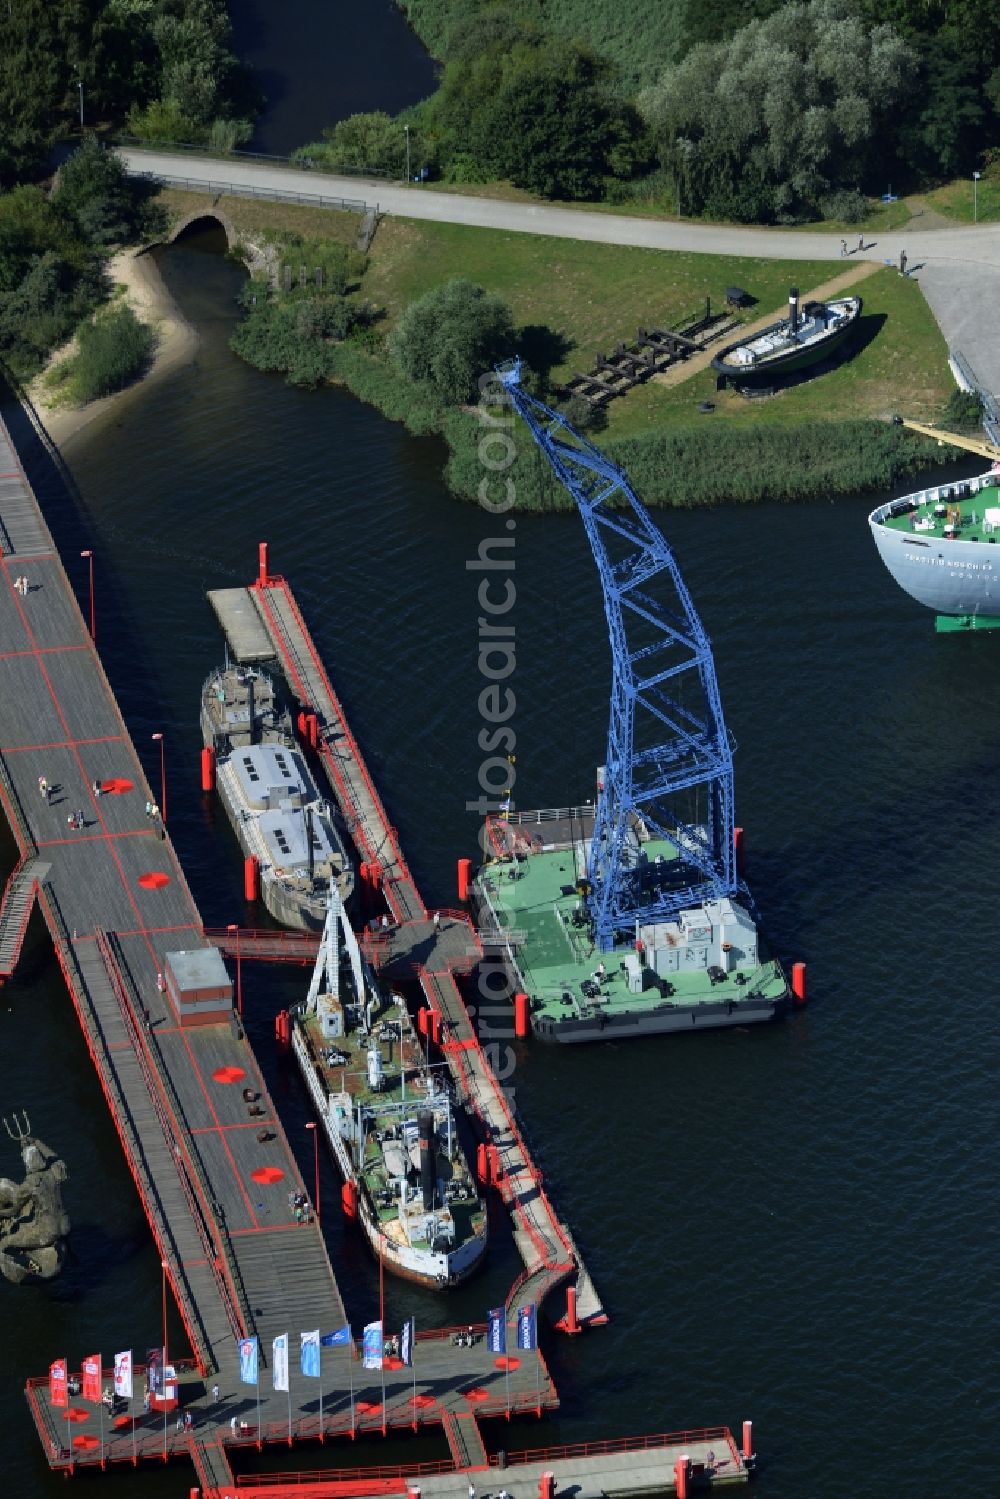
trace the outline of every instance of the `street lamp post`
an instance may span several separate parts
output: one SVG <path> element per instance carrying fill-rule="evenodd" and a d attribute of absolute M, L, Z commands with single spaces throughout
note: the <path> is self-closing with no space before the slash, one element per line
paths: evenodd
<path fill-rule="evenodd" d="M 406 143 L 406 173 L 407 183 L 411 180 L 410 140 L 410 128 L 408 124 L 404 126 Z"/>
<path fill-rule="evenodd" d="M 978 184 L 981 174 L 978 170 L 973 172 L 974 198 L 974 223 L 978 223 Z"/>
<path fill-rule="evenodd" d="M 243 1012 L 241 975 L 240 929 L 237 924 L 228 924 L 227 931 L 235 934 L 236 948 L 236 993 L 237 1013 L 242 1018 Z"/>
<path fill-rule="evenodd" d="M 312 1132 L 314 1147 L 314 1204 L 317 1221 L 321 1223 L 320 1198 L 319 1161 L 318 1136 L 316 1123 L 312 1121 L 305 1124 L 305 1128 Z"/>
<path fill-rule="evenodd" d="M 162 732 L 158 732 L 151 735 L 152 741 L 159 741 L 160 751 L 160 768 L 161 790 L 160 813 L 162 822 L 165 828 L 167 820 L 167 793 L 165 767 L 165 755 L 164 736 Z"/>
<path fill-rule="evenodd" d="M 92 640 L 96 640 L 95 609 L 94 580 L 94 562 L 92 550 L 81 550 L 81 557 L 87 559 L 89 564 L 89 610 L 90 632 Z"/>
<path fill-rule="evenodd" d="M 168 1262 L 161 1259 L 162 1320 L 162 1353 L 160 1371 L 160 1395 L 163 1405 L 163 1415 L 164 1419 L 163 1436 L 164 1455 L 166 1454 L 167 1440 L 167 1413 L 166 1390 L 167 1345 L 167 1276 Z"/>
<path fill-rule="evenodd" d="M 79 106 L 80 126 L 82 131 L 84 127 L 84 86 L 82 80 L 78 80 L 79 98 Z"/>

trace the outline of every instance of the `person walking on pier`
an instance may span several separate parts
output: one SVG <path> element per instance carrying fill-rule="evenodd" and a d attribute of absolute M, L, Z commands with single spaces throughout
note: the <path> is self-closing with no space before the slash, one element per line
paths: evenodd
<path fill-rule="evenodd" d="M 39 793 L 48 804 L 49 798 L 49 783 L 44 775 L 38 776 L 38 785 Z"/>
<path fill-rule="evenodd" d="M 439 911 L 435 911 L 433 915 L 433 926 L 436 933 L 440 928 L 440 923 L 441 919 Z"/>
<path fill-rule="evenodd" d="M 476 1499 L 476 1492 L 475 1485 L 470 1478 L 468 1485 L 468 1499 Z"/>
<path fill-rule="evenodd" d="M 211 1392 L 211 1396 L 213 1403 L 218 1403 L 220 1398 L 220 1388 L 217 1383 L 212 1386 Z"/>

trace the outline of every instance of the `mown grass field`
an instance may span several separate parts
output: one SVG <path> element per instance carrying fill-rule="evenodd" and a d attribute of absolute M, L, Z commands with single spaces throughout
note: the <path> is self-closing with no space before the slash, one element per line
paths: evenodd
<path fill-rule="evenodd" d="M 924 195 L 926 203 L 938 212 L 964 223 L 972 223 L 976 217 L 979 223 L 996 222 L 1000 217 L 1000 178 L 980 178 L 976 192 L 970 175 L 969 179 L 957 180 Z"/>

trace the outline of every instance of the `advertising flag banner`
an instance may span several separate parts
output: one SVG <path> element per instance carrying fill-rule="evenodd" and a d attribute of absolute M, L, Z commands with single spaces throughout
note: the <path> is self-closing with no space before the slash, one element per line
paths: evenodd
<path fill-rule="evenodd" d="M 272 1386 L 275 1391 L 289 1391 L 288 1334 L 284 1333 L 274 1338 L 272 1345 Z"/>
<path fill-rule="evenodd" d="M 50 1365 L 49 1374 L 49 1395 L 51 1404 L 56 1407 L 67 1407 L 67 1360 L 63 1358 L 55 1361 Z"/>
<path fill-rule="evenodd" d="M 325 1347 L 342 1346 L 349 1346 L 351 1342 L 351 1330 L 348 1324 L 342 1328 L 324 1335 L 320 1339 L 320 1344 Z"/>
<path fill-rule="evenodd" d="M 86 1400 L 96 1402 L 102 1398 L 101 1376 L 102 1372 L 100 1354 L 95 1354 L 84 1358 L 82 1362 L 82 1386 L 81 1390 L 82 1398 Z"/>
<path fill-rule="evenodd" d="M 367 1369 L 381 1369 L 383 1365 L 383 1324 L 381 1320 L 365 1325 L 363 1337 L 363 1367 Z"/>
<path fill-rule="evenodd" d="M 523 1350 L 537 1350 L 537 1317 L 535 1304 L 528 1304 L 518 1308 L 517 1319 L 517 1347 Z"/>
<path fill-rule="evenodd" d="M 133 1393 L 133 1365 L 132 1350 L 115 1353 L 114 1360 L 114 1391 L 116 1395 L 131 1400 Z"/>
<path fill-rule="evenodd" d="M 415 1319 L 409 1318 L 403 1325 L 400 1340 L 400 1357 L 403 1364 L 407 1366 L 413 1366 L 413 1353 L 415 1338 Z"/>
<path fill-rule="evenodd" d="M 151 1395 L 162 1395 L 163 1389 L 162 1349 L 158 1347 L 147 1350 L 146 1359 L 147 1372 L 146 1376 L 148 1389 Z"/>
<path fill-rule="evenodd" d="M 498 1354 L 505 1354 L 507 1350 L 506 1337 L 506 1317 L 505 1306 L 488 1311 L 487 1332 L 487 1347 L 490 1352 Z"/>
<path fill-rule="evenodd" d="M 321 1370 L 320 1363 L 320 1334 L 318 1329 L 310 1332 L 301 1332 L 300 1337 L 300 1368 L 303 1375 L 311 1377 L 320 1377 Z"/>
<path fill-rule="evenodd" d="M 239 1340 L 240 1378 L 241 1382 L 253 1385 L 258 1384 L 258 1342 L 256 1336 Z"/>

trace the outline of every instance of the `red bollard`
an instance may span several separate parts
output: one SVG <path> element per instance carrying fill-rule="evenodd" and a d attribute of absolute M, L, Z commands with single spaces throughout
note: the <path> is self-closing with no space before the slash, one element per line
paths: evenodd
<path fill-rule="evenodd" d="M 244 862 L 244 894 L 247 902 L 254 902 L 258 899 L 259 891 L 259 861 L 255 855 L 247 855 Z"/>
<path fill-rule="evenodd" d="M 683 1454 L 678 1457 L 674 1465 L 674 1479 L 676 1499 L 688 1499 L 688 1485 L 690 1466 L 690 1455 Z"/>
<path fill-rule="evenodd" d="M 300 710 L 297 715 L 296 720 L 296 728 L 301 741 L 305 742 L 307 738 L 307 717 L 304 710 Z"/>
<path fill-rule="evenodd" d="M 577 1314 L 577 1295 L 575 1286 L 569 1285 L 566 1291 L 566 1312 L 563 1318 L 559 1319 L 556 1324 L 557 1329 L 567 1334 L 574 1335 L 580 1333 L 582 1329 Z"/>
<path fill-rule="evenodd" d="M 318 719 L 316 713 L 310 713 L 306 715 L 306 725 L 309 745 L 314 751 L 318 746 Z"/>
<path fill-rule="evenodd" d="M 440 1046 L 441 1040 L 441 1034 L 442 1018 L 440 1012 L 436 1010 L 432 1010 L 429 1017 L 430 1031 L 430 1038 L 436 1046 Z"/>
<path fill-rule="evenodd" d="M 281 1010 L 275 1015 L 275 1039 L 278 1049 L 282 1051 L 287 1050 L 290 1044 L 290 1037 L 291 1033 L 289 1011 Z"/>
<path fill-rule="evenodd" d="M 258 584 L 261 588 L 267 586 L 269 581 L 268 570 L 268 542 L 261 542 L 259 545 L 259 567 Z"/>
<path fill-rule="evenodd" d="M 457 888 L 459 902 L 465 902 L 468 898 L 471 879 L 472 861 L 468 858 L 460 858 L 457 862 Z"/>
<path fill-rule="evenodd" d="M 744 1420 L 742 1428 L 742 1456 L 745 1462 L 751 1460 L 753 1456 L 752 1429 L 753 1424 L 751 1420 Z"/>
<path fill-rule="evenodd" d="M 189 1488 L 189 1499 L 200 1499 L 200 1488 L 196 1487 Z"/>
<path fill-rule="evenodd" d="M 485 1143 L 481 1142 L 477 1145 L 476 1168 L 476 1175 L 481 1184 L 486 1184 L 488 1177 L 488 1164 L 487 1147 Z"/>
<path fill-rule="evenodd" d="M 201 788 L 204 793 L 211 793 L 215 788 L 215 772 L 216 756 L 214 748 L 210 746 L 204 746 L 201 752 Z"/>
<path fill-rule="evenodd" d="M 792 964 L 791 977 L 791 986 L 795 1004 L 799 1007 L 805 1006 L 807 1002 L 807 966 L 805 962 L 800 961 Z"/>
<path fill-rule="evenodd" d="M 519 991 L 514 997 L 514 1022 L 516 1038 L 523 1039 L 528 1036 L 530 1029 L 530 1008 L 528 994 Z"/>
<path fill-rule="evenodd" d="M 341 1197 L 342 1210 L 346 1218 L 353 1221 L 357 1215 L 357 1207 L 358 1195 L 355 1181 L 348 1180 L 342 1184 Z"/>
<path fill-rule="evenodd" d="M 736 869 L 738 876 L 742 877 L 744 872 L 744 829 L 738 826 L 733 829 L 734 846 Z"/>
<path fill-rule="evenodd" d="M 546 1471 L 541 1474 L 539 1481 L 539 1499 L 554 1499 L 555 1493 L 555 1475 L 550 1471 Z"/>
<path fill-rule="evenodd" d="M 418 1011 L 417 1018 L 418 1032 L 426 1038 L 428 1036 L 430 1011 L 427 1007 L 423 1007 Z"/>
<path fill-rule="evenodd" d="M 503 1169 L 500 1159 L 499 1147 L 490 1143 L 487 1147 L 489 1182 L 493 1185 L 499 1187 L 503 1178 Z"/>

